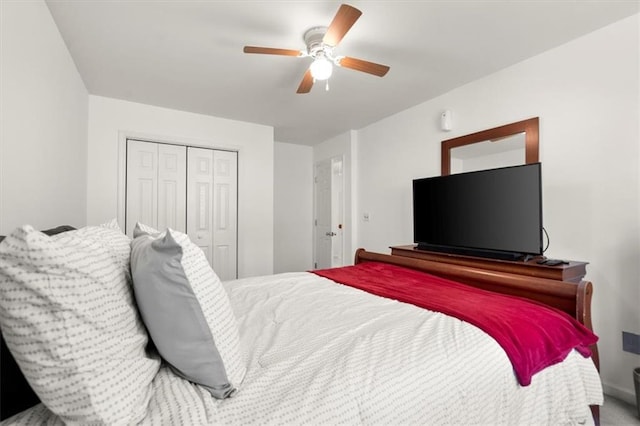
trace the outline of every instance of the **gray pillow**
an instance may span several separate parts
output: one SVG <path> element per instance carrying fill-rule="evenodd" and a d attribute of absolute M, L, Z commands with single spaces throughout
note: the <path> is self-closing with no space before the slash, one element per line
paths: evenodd
<path fill-rule="evenodd" d="M 227 297 L 218 277 L 210 267 L 201 249 L 193 244 L 186 235 L 172 230 L 157 234 L 145 232 L 149 227 L 135 226 L 131 257 L 131 269 L 136 300 L 143 320 L 159 353 L 170 365 L 177 374 L 204 387 L 216 398 L 221 399 L 231 396 L 244 376 L 246 370 L 240 348 L 237 324 Z"/>

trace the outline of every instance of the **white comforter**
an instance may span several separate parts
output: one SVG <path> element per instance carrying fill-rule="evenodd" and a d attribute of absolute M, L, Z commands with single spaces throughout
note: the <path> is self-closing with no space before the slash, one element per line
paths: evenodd
<path fill-rule="evenodd" d="M 478 329 L 457 319 L 339 285 L 310 273 L 290 273 L 264 277 L 248 278 L 225 283 L 239 323 L 242 342 L 247 354 L 247 374 L 235 397 L 222 401 L 212 399 L 207 391 L 176 376 L 164 366 L 154 380 L 154 395 L 143 423 L 172 425 L 239 424 L 505 424 L 592 424 L 589 404 L 602 404 L 602 390 L 598 374 L 591 360 L 573 352 L 562 362 L 535 375 L 530 386 L 520 388 L 504 352 L 494 340 Z M 42 405 L 12 419 L 21 423 L 55 421 Z"/>

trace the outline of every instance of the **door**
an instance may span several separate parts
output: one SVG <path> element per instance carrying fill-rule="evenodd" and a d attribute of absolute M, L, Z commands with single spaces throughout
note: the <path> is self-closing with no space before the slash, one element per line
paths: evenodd
<path fill-rule="evenodd" d="M 315 256 L 314 267 L 318 269 L 340 266 L 344 265 L 344 237 L 343 233 L 344 213 L 344 201 L 343 162 L 341 158 L 337 157 L 316 163 L 315 168 L 314 186 L 315 200 L 315 219 L 314 224 Z"/>
<path fill-rule="evenodd" d="M 199 148 L 189 147 L 187 152 L 188 172 L 187 205 L 187 232 L 192 240 L 202 249 L 213 268 L 221 280 L 235 279 L 237 275 L 237 153 Z"/>
<path fill-rule="evenodd" d="M 186 231 L 186 165 L 186 149 L 182 146 L 163 144 L 158 144 L 158 218 L 157 229 L 163 229 L 170 228 L 185 233 Z"/>
<path fill-rule="evenodd" d="M 214 193 L 213 232 L 213 267 L 222 280 L 237 279 L 237 152 L 222 151 L 216 150 L 214 154 Z"/>
<path fill-rule="evenodd" d="M 127 140 L 125 189 L 125 227 L 127 235 L 132 236 L 136 222 L 141 222 L 160 230 L 171 228 L 188 234 L 191 240 L 203 250 L 209 262 L 222 280 L 237 279 L 237 171 L 238 153 L 234 152 L 134 140 Z"/>
<path fill-rule="evenodd" d="M 132 236 L 135 225 L 138 221 L 158 229 L 172 228 L 182 232 L 186 231 L 186 218 L 185 214 L 186 200 L 186 148 L 182 146 L 163 144 L 133 140 L 127 140 L 126 211 L 126 234 Z"/>
<path fill-rule="evenodd" d="M 344 218 L 344 193 L 343 170 L 343 162 L 341 158 L 336 158 L 331 160 L 331 222 L 332 226 L 331 233 L 331 267 L 344 266 L 344 234 L 343 230 Z"/>
<path fill-rule="evenodd" d="M 189 148 L 188 153 L 188 164 L 187 219 L 188 226 L 187 232 L 193 242 L 199 246 L 204 252 L 210 264 L 213 264 L 213 228 L 212 224 L 213 220 L 213 150 L 194 148 Z"/>
<path fill-rule="evenodd" d="M 315 258 L 314 267 L 317 269 L 331 268 L 332 231 L 331 220 L 331 160 L 326 160 L 315 164 L 315 171 L 314 185 L 315 189 Z"/>

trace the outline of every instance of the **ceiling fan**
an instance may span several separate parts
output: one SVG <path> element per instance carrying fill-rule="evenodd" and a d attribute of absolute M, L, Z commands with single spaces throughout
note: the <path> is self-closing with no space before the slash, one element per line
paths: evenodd
<path fill-rule="evenodd" d="M 316 80 L 327 80 L 331 76 L 334 65 L 359 71 L 382 77 L 389 71 L 391 67 L 347 56 L 334 56 L 333 50 L 363 13 L 359 10 L 346 4 L 342 3 L 329 27 L 313 27 L 306 31 L 303 37 L 307 47 L 306 51 L 265 47 L 247 46 L 243 49 L 244 53 L 265 54 L 302 57 L 311 57 L 313 61 L 305 73 L 297 91 L 298 94 L 309 93 Z"/>

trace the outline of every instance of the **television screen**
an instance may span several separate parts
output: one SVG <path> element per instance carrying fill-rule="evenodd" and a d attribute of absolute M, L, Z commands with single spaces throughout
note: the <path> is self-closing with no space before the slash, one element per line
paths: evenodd
<path fill-rule="evenodd" d="M 542 254 L 542 216 L 541 163 L 418 179 L 413 180 L 413 203 L 414 241 L 420 249 L 509 259 Z"/>

